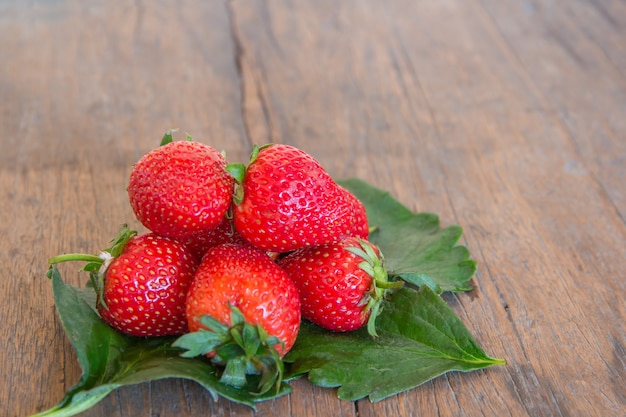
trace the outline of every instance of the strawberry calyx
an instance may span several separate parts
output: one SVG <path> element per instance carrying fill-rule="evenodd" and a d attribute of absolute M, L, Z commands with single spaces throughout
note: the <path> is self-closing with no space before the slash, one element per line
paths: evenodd
<path fill-rule="evenodd" d="M 173 142 L 173 132 L 174 134 L 177 130 L 178 132 L 178 128 L 173 128 L 175 129 L 170 129 L 166 131 L 160 143 L 160 146 L 163 146 L 168 144 L 169 143 Z"/>
<path fill-rule="evenodd" d="M 373 338 L 378 336 L 375 325 L 375 321 L 381 310 L 382 303 L 387 293 L 391 290 L 402 287 L 404 283 L 401 281 L 390 281 L 387 271 L 384 266 L 384 258 L 381 252 L 377 253 L 371 245 L 364 240 L 359 238 L 359 246 L 350 246 L 345 249 L 364 260 L 357 265 L 363 270 L 372 277 L 372 283 L 369 291 L 361 301 L 361 305 L 365 305 L 364 314 L 370 313 L 367 323 L 367 331 Z"/>
<path fill-rule="evenodd" d="M 80 271 L 85 271 L 90 273 L 90 282 L 98 296 L 98 303 L 106 308 L 106 304 L 103 297 L 104 277 L 111 262 L 116 258 L 122 254 L 127 244 L 133 237 L 137 235 L 137 231 L 130 229 L 127 224 L 123 224 L 121 229 L 110 242 L 110 247 L 101 251 L 98 255 L 78 253 L 71 253 L 54 256 L 48 260 L 50 268 L 46 275 L 50 278 L 52 277 L 52 265 L 64 262 L 75 261 L 83 261 L 87 262 Z"/>
<path fill-rule="evenodd" d="M 214 364 L 224 367 L 219 382 L 238 388 L 244 387 L 252 380 L 257 386 L 254 394 L 261 395 L 274 388 L 278 393 L 282 382 L 284 371 L 284 365 L 280 355 L 274 346 L 283 344 L 278 338 L 271 336 L 259 325 L 253 325 L 247 322 L 241 312 L 237 307 L 230 305 L 231 313 L 231 326 L 226 325 L 208 315 L 199 318 L 200 323 L 205 327 L 179 337 L 171 346 L 187 350 L 180 355 L 184 357 L 193 357 L 203 355 L 209 356 Z"/>

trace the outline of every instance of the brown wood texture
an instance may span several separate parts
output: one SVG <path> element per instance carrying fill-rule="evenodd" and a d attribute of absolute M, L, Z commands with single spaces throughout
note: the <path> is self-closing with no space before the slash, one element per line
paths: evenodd
<path fill-rule="evenodd" d="M 472 292 L 443 296 L 489 355 L 507 359 L 507 365 L 469 373 L 451 373 L 379 403 L 339 401 L 334 390 L 315 387 L 304 379 L 293 382 L 293 394 L 258 406 L 257 412 L 222 399 L 215 403 L 196 383 L 171 379 L 121 388 L 87 411 L 84 416 L 543 416 L 626 416 L 624 299 L 626 264 L 626 3 L 616 0 L 514 0 L 213 1 L 0 1 L 0 249 L 0 333 L 0 416 L 26 416 L 54 406 L 81 375 L 74 352 L 64 334 L 54 308 L 50 282 L 44 277 L 49 256 L 70 251 L 96 253 L 125 221 L 137 226 L 124 191 L 133 162 L 157 144 L 165 129 L 175 127 L 227 153 L 230 160 L 245 161 L 253 143 L 282 142 L 298 146 L 315 156 L 335 178 L 355 176 L 388 190 L 412 210 L 438 213 L 443 225 L 458 224 L 464 228 L 463 241 L 479 264 Z M 61 267 L 66 281 L 78 285 L 85 281 L 74 266 Z"/>

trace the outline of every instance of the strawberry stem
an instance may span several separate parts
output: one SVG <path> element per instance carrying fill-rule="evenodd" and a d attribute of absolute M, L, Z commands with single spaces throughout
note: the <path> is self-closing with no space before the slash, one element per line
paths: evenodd
<path fill-rule="evenodd" d="M 127 224 L 123 224 L 121 229 L 111 241 L 111 246 L 103 251 L 98 255 L 78 253 L 73 253 L 58 255 L 50 258 L 48 261 L 50 268 L 46 274 L 48 278 L 52 278 L 52 265 L 64 262 L 75 261 L 83 261 L 88 263 L 81 270 L 90 273 L 90 280 L 98 296 L 98 304 L 102 305 L 106 308 L 102 292 L 104 285 L 104 276 L 111 261 L 122 253 L 127 244 L 138 233 L 130 229 Z"/>
<path fill-rule="evenodd" d="M 111 246 L 103 251 L 98 255 L 78 253 L 73 253 L 58 255 L 50 258 L 48 262 L 50 265 L 64 262 L 75 261 L 82 261 L 99 264 L 103 264 L 108 259 L 112 257 L 114 258 L 120 255 L 123 251 L 126 245 L 137 233 L 136 231 L 129 229 L 128 225 L 123 224 L 121 229 L 111 241 Z"/>
<path fill-rule="evenodd" d="M 51 265 L 71 261 L 81 261 L 101 263 L 104 261 L 102 258 L 96 255 L 77 253 L 70 253 L 68 254 L 58 255 L 51 258 L 47 261 Z"/>

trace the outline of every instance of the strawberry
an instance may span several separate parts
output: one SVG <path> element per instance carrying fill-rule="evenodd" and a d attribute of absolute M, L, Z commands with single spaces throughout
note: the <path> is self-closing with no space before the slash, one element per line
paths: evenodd
<path fill-rule="evenodd" d="M 315 159 L 305 152 L 289 145 L 273 144 L 259 148 L 255 147 L 248 167 L 238 175 L 233 173 L 240 185 L 235 193 L 234 224 L 239 234 L 251 244 L 266 251 L 285 252 L 308 246 L 315 246 L 335 242 L 352 233 L 354 222 L 351 206 L 342 190 Z"/>
<path fill-rule="evenodd" d="M 89 262 L 83 269 L 91 273 L 92 283 L 98 295 L 97 309 L 102 319 L 111 326 L 121 332 L 135 336 L 154 336 L 177 335 L 188 331 L 185 309 L 186 294 L 199 263 L 186 246 L 172 239 L 151 233 L 140 235 L 124 226 L 114 241 L 112 247 L 97 256 L 76 254 L 61 255 L 50 260 L 50 264 L 72 260 L 85 260 Z"/>
<path fill-rule="evenodd" d="M 180 240 L 186 244 L 196 257 L 200 261 L 205 253 L 211 248 L 220 244 L 227 243 L 236 243 L 243 244 L 247 242 L 235 231 L 232 219 L 226 216 L 216 228 L 205 232 L 195 234 L 184 239 Z"/>
<path fill-rule="evenodd" d="M 352 230 L 351 235 L 367 240 L 369 236 L 369 228 L 366 210 L 362 202 L 352 193 L 348 190 L 340 186 L 340 188 L 344 193 L 345 198 L 351 206 L 354 221 Z"/>
<path fill-rule="evenodd" d="M 179 338 L 174 345 L 187 350 L 182 356 L 209 355 L 217 364 L 226 364 L 221 380 L 235 386 L 243 386 L 246 382 L 245 374 L 250 372 L 262 374 L 258 392 L 265 392 L 273 386 L 279 386 L 282 378 L 282 358 L 293 347 L 300 325 L 300 303 L 297 291 L 287 274 L 264 252 L 248 245 L 222 244 L 210 249 L 203 258 L 187 295 L 186 312 L 190 333 Z"/>
<path fill-rule="evenodd" d="M 402 286 L 401 282 L 389 282 L 387 273 L 383 265 L 383 256 L 374 244 L 356 237 L 348 237 L 336 243 L 315 247 L 305 248 L 295 251 L 278 261 L 280 266 L 288 273 L 298 290 L 301 300 L 302 316 L 312 322 L 328 330 L 345 332 L 356 330 L 367 324 L 369 334 L 376 336 L 375 320 L 386 292 L 390 288 Z"/>
<path fill-rule="evenodd" d="M 223 155 L 211 147 L 191 140 L 188 135 L 186 141 L 171 141 L 171 132 L 165 135 L 161 146 L 144 155 L 136 164 L 131 172 L 127 191 L 133 211 L 140 222 L 148 229 L 161 235 L 176 238 L 185 238 L 195 234 L 206 232 L 218 226 L 224 217 L 232 201 L 234 180 L 226 170 L 227 162 Z"/>

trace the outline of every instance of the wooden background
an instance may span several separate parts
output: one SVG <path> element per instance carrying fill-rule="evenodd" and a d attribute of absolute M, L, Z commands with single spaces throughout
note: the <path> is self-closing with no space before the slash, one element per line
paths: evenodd
<path fill-rule="evenodd" d="M 83 415 L 89 416 L 495 416 L 626 416 L 624 299 L 626 268 L 626 2 L 618 0 L 509 0 L 209 1 L 1 0 L 0 5 L 0 328 L 0 416 L 26 416 L 53 406 L 80 377 L 80 369 L 55 313 L 50 282 L 44 277 L 48 257 L 68 251 L 98 252 L 125 221 L 136 225 L 124 191 L 133 162 L 156 145 L 165 130 L 174 127 L 227 153 L 230 161 L 245 161 L 253 143 L 284 142 L 311 152 L 335 178 L 355 176 L 386 189 L 411 209 L 439 213 L 443 225 L 460 224 L 464 229 L 463 241 L 479 264 L 472 293 L 444 296 L 488 354 L 507 359 L 508 365 L 466 374 L 452 373 L 380 403 L 338 401 L 334 390 L 317 388 L 304 380 L 294 382 L 294 394 L 258 406 L 257 412 L 222 399 L 216 403 L 194 382 L 167 380 L 119 389 Z M 68 283 L 83 284 L 75 265 L 61 269 Z"/>

